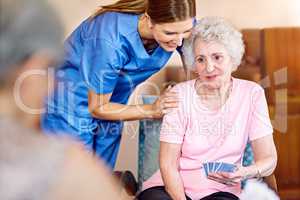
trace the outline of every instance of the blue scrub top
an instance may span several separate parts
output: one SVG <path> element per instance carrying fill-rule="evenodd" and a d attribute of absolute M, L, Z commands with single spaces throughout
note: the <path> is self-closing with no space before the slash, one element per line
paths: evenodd
<path fill-rule="evenodd" d="M 158 46 L 150 56 L 146 51 L 138 31 L 138 25 L 139 15 L 112 12 L 108 12 L 91 19 L 85 20 L 71 35 L 65 42 L 65 56 L 63 61 L 56 74 L 57 83 L 54 93 L 47 101 L 47 114 L 54 122 L 50 125 L 55 127 L 55 119 L 63 119 L 75 129 L 79 131 L 86 131 L 93 130 L 97 127 L 112 131 L 113 134 L 120 134 L 122 130 L 122 126 L 121 122 L 100 120 L 92 117 L 88 110 L 88 91 L 91 90 L 98 94 L 103 94 L 112 93 L 111 102 L 126 104 L 130 95 L 136 86 L 161 69 L 167 62 L 172 54 L 172 52 L 168 52 Z M 47 124 L 44 124 L 44 128 L 47 128 Z"/>

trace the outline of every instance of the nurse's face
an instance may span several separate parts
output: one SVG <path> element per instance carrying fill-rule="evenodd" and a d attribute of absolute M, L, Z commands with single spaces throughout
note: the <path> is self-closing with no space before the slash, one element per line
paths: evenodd
<path fill-rule="evenodd" d="M 182 21 L 167 23 L 154 24 L 150 22 L 150 27 L 152 31 L 153 36 L 157 43 L 165 50 L 170 52 L 175 51 L 177 47 L 182 45 L 183 39 L 187 38 L 190 36 L 193 26 L 193 20 L 194 19 L 190 18 L 189 19 Z"/>

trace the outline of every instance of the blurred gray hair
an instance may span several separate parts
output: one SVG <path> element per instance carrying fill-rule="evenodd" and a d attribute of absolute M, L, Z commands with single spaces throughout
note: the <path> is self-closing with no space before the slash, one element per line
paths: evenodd
<path fill-rule="evenodd" d="M 49 4 L 44 0 L 0 0 L 0 15 L 1 18 L 0 23 L 0 80 L 5 77 L 6 73 L 12 72 L 11 67 L 20 63 L 33 54 L 41 50 L 42 50 L 51 56 L 51 58 L 56 59 L 61 55 L 61 46 L 63 39 L 63 27 L 57 14 Z"/>
<path fill-rule="evenodd" d="M 195 60 L 194 50 L 195 40 L 200 38 L 203 42 L 216 42 L 220 43 L 224 45 L 229 54 L 232 59 L 235 69 L 240 65 L 245 49 L 244 44 L 241 33 L 228 22 L 222 18 L 218 17 L 206 17 L 198 21 L 191 34 L 190 38 L 184 41 L 183 50 L 185 64 L 190 68 L 194 68 L 194 58 Z"/>

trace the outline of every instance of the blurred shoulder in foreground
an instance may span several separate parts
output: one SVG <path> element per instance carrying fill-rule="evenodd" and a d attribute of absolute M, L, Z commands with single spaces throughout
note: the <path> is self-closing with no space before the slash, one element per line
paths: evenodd
<path fill-rule="evenodd" d="M 78 144 L 68 138 L 48 137 L 38 131 L 39 114 L 31 110 L 42 110 L 44 98 L 51 89 L 48 84 L 53 81 L 48 69 L 59 61 L 61 56 L 63 35 L 63 27 L 53 8 L 44 0 L 0 0 L 0 127 L 0 199 L 11 200 L 28 199 L 32 200 L 51 199 L 63 200 L 68 199 L 76 200 L 83 199 L 121 199 L 118 185 L 102 162 L 98 160 L 88 153 Z M 21 80 L 21 84 L 16 88 L 16 84 Z"/>
<path fill-rule="evenodd" d="M 18 125 L 8 120 L 0 119 L 0 199 L 24 199 L 38 200 L 43 199 L 92 199 L 127 199 L 122 197 L 117 182 L 111 178 L 110 172 L 106 168 L 101 161 L 94 158 L 92 154 L 87 153 L 80 145 L 70 141 L 68 138 L 50 138 Z"/>

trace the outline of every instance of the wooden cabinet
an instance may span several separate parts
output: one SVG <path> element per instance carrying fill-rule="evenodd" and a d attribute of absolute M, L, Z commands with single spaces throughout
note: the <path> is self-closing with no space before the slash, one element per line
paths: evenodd
<path fill-rule="evenodd" d="M 287 120 L 287 132 L 282 132 L 275 129 L 274 138 L 278 155 L 278 163 L 275 171 L 275 175 L 280 195 L 283 200 L 300 200 L 300 153 L 299 149 L 300 145 L 300 114 L 296 115 L 288 115 Z"/>
<path fill-rule="evenodd" d="M 280 195 L 283 200 L 300 200 L 300 85 L 299 81 L 300 73 L 300 27 L 294 28 L 273 28 L 263 29 L 261 35 L 261 42 L 262 49 L 261 53 L 262 63 L 262 75 L 265 79 L 265 82 L 269 82 L 266 89 L 269 103 L 272 113 L 273 124 L 275 131 L 274 136 L 278 154 L 278 164 L 275 173 Z"/>

